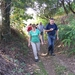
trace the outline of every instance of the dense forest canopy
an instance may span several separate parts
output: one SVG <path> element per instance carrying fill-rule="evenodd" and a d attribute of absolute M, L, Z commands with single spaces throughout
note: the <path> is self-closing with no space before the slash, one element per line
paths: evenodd
<path fill-rule="evenodd" d="M 2 29 L 1 34 L 6 35 L 10 35 L 11 34 L 10 25 L 13 26 L 14 26 L 19 29 L 20 29 L 24 26 L 26 25 L 23 23 L 23 20 L 32 19 L 33 17 L 33 15 L 28 15 L 26 12 L 28 8 L 31 8 L 37 12 L 36 14 L 41 18 L 48 20 L 49 18 L 54 16 L 55 14 L 59 14 L 60 16 L 61 12 L 63 15 L 64 11 L 68 16 L 68 13 L 71 11 L 74 15 L 75 13 L 75 9 L 74 11 L 75 5 L 75 0 L 0 0 L 1 13 L 2 17 Z"/>

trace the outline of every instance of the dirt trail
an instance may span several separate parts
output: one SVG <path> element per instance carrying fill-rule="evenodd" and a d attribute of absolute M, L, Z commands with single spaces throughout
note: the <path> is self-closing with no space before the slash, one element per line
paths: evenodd
<path fill-rule="evenodd" d="M 63 55 L 58 55 L 55 57 L 56 61 L 59 61 L 57 62 L 61 64 L 61 65 L 66 67 L 68 71 L 72 72 L 74 75 L 75 75 L 75 57 L 73 57 L 69 58 L 62 54 Z"/>
<path fill-rule="evenodd" d="M 55 72 L 53 63 L 51 58 L 50 57 L 46 58 L 48 57 L 45 58 L 41 57 L 41 59 L 44 65 L 46 70 L 48 73 L 48 75 L 56 75 Z"/>
<path fill-rule="evenodd" d="M 48 75 L 57 75 L 55 73 L 54 66 L 52 60 L 53 59 L 49 56 L 45 56 L 47 53 L 47 45 L 46 44 L 42 46 L 41 47 L 41 52 L 42 56 L 40 56 L 41 60 L 44 65 L 46 70 L 48 73 Z"/>
<path fill-rule="evenodd" d="M 47 53 L 47 44 L 46 44 L 42 46 L 41 47 L 41 54 L 44 56 L 40 56 L 40 58 L 39 62 L 35 62 L 34 59 L 33 52 L 31 48 L 30 47 L 29 54 L 25 57 L 27 58 L 22 57 L 18 58 L 20 59 L 18 60 L 14 58 L 14 60 L 11 56 L 11 54 L 9 55 L 3 53 L 3 55 L 1 51 L 0 53 L 0 73 L 2 75 L 1 73 L 3 73 L 3 75 L 11 75 L 9 74 L 12 73 L 12 75 L 21 75 L 25 74 L 34 75 L 75 75 L 75 57 L 71 57 L 69 58 L 66 56 L 67 55 L 60 52 L 62 50 L 56 48 L 58 51 L 55 52 L 56 56 L 45 56 L 43 55 Z M 13 54 L 14 52 L 13 51 L 9 52 Z M 16 65 L 16 66 L 14 65 L 15 63 Z M 20 66 L 17 66 L 18 64 Z"/>
<path fill-rule="evenodd" d="M 75 75 L 75 57 L 68 58 L 65 54 L 60 54 L 56 52 L 56 56 L 52 56 L 42 57 L 41 55 L 41 59 L 44 65 L 46 70 L 47 70 L 48 74 L 49 75 Z M 47 45 L 43 45 L 45 46 L 41 46 L 41 53 L 43 54 L 47 53 Z"/>

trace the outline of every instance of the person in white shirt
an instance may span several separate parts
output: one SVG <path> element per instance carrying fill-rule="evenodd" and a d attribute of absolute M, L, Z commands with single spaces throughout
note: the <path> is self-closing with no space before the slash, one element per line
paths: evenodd
<path fill-rule="evenodd" d="M 37 27 L 37 29 L 39 29 L 40 30 L 43 41 L 44 43 L 44 26 L 41 21 L 40 23 Z"/>

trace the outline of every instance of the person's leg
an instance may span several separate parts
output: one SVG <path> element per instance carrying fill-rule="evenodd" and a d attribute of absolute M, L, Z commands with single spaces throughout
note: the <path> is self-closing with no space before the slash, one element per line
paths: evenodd
<path fill-rule="evenodd" d="M 36 43 L 36 45 L 38 52 L 39 56 L 41 54 L 40 51 L 40 42 Z"/>
<path fill-rule="evenodd" d="M 44 42 L 44 34 L 43 32 L 42 36 L 43 44 Z"/>
<path fill-rule="evenodd" d="M 32 47 L 34 56 L 35 59 L 38 59 L 37 52 L 36 43 L 31 42 Z"/>
<path fill-rule="evenodd" d="M 54 41 L 55 40 L 51 39 L 51 56 L 54 52 Z"/>
<path fill-rule="evenodd" d="M 48 34 L 48 46 L 49 44 L 48 49 L 48 54 L 47 54 L 48 56 L 51 50 L 51 38 Z"/>
<path fill-rule="evenodd" d="M 52 45 L 51 52 L 51 56 L 54 52 L 54 39 L 55 41 L 54 36 L 52 36 L 51 39 L 51 47 Z"/>
<path fill-rule="evenodd" d="M 37 50 L 40 51 L 40 42 L 38 42 L 37 44 L 36 42 Z"/>

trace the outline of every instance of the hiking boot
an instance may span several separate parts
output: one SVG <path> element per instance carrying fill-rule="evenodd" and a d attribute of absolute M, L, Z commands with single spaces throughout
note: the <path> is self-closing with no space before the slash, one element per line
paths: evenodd
<path fill-rule="evenodd" d="M 35 62 L 38 62 L 39 60 L 40 59 L 35 59 Z"/>
<path fill-rule="evenodd" d="M 55 56 L 54 52 L 53 54 L 52 52 L 51 56 Z"/>

